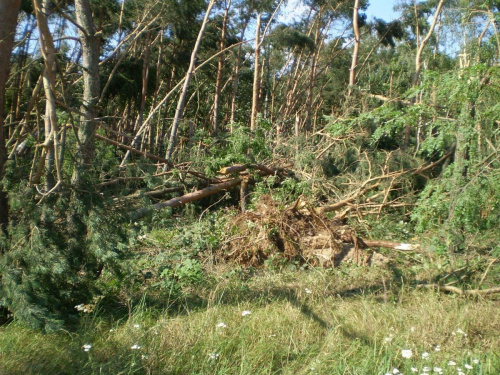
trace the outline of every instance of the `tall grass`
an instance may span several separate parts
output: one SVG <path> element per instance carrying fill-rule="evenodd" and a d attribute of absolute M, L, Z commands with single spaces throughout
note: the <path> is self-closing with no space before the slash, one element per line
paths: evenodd
<path fill-rule="evenodd" d="M 426 290 L 420 290 L 392 281 L 389 271 L 359 268 L 346 268 L 341 270 L 282 273 L 264 273 L 250 277 L 220 277 L 214 286 L 196 291 L 204 302 L 193 307 L 188 298 L 178 301 L 181 307 L 177 312 L 149 310 L 145 305 L 138 305 L 126 319 L 113 322 L 96 312 L 82 317 L 82 324 L 78 331 L 43 334 L 26 329 L 14 323 L 0 328 L 0 374 L 278 374 L 382 374 L 400 372 L 406 374 L 436 373 L 459 374 L 458 367 L 465 374 L 500 374 L 500 301 L 468 299 Z M 402 350 L 411 350 L 411 358 L 403 357 Z M 88 351 L 83 350 L 86 343 L 92 346 Z M 251 311 L 248 315 L 242 317 L 242 311 Z"/>

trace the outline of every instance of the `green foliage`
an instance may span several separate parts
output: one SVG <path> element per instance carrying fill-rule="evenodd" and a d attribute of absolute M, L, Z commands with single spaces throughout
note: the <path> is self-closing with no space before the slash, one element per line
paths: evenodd
<path fill-rule="evenodd" d="M 314 40 L 308 36 L 296 29 L 285 25 L 279 25 L 274 31 L 270 38 L 270 42 L 277 48 L 284 48 L 293 49 L 295 46 L 299 51 L 306 50 L 310 52 L 313 52 L 315 48 Z"/>
<path fill-rule="evenodd" d="M 30 188 L 24 188 L 16 199 L 12 201 L 12 208 L 17 214 L 16 225 L 10 228 L 11 237 L 8 250 L 1 260 L 1 304 L 13 312 L 15 318 L 33 327 L 48 330 L 60 329 L 67 324 L 74 323 L 77 316 L 76 305 L 88 303 L 99 292 L 96 286 L 96 281 L 104 268 L 119 275 L 120 271 L 119 261 L 127 248 L 126 235 L 120 227 L 120 213 L 109 207 L 99 194 L 71 195 L 65 194 L 49 197 L 42 203 L 36 205 L 36 192 Z"/>
<path fill-rule="evenodd" d="M 250 131 L 249 127 L 239 124 L 234 124 L 232 133 L 226 134 L 224 138 L 219 143 L 211 137 L 203 138 L 204 144 L 211 145 L 208 148 L 210 152 L 204 160 L 198 160 L 199 163 L 205 166 L 205 172 L 209 175 L 213 175 L 222 168 L 235 164 L 252 164 L 257 161 L 262 162 L 272 156 L 272 146 L 268 134 L 270 130 L 270 124 L 266 121 L 261 120 L 255 132 Z"/>

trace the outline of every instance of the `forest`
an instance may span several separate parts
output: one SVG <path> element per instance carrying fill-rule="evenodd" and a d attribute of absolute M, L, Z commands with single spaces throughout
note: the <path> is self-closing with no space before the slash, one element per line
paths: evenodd
<path fill-rule="evenodd" d="M 500 0 L 394 0 L 392 19 L 370 16 L 374 6 L 365 0 L 0 0 L 0 374 L 396 374 L 400 373 L 499 374 L 500 361 L 500 309 Z"/>

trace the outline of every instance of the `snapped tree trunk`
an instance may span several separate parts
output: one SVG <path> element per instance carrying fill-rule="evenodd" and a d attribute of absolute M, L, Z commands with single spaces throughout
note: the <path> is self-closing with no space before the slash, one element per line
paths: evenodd
<path fill-rule="evenodd" d="M 4 125 L 4 114 L 5 94 L 6 84 L 10 68 L 10 58 L 14 42 L 14 38 L 17 22 L 17 16 L 19 11 L 21 0 L 0 0 L 0 228 L 3 234 L 7 234 L 7 228 L 9 220 L 9 210 L 7 193 L 3 188 L 4 168 L 7 158 L 7 154 Z"/>
<path fill-rule="evenodd" d="M 174 148 L 176 143 L 176 139 L 179 123 L 182 118 L 188 90 L 193 73 L 195 69 L 197 56 L 208 21 L 211 10 L 214 6 L 215 0 L 211 0 L 209 4 L 201 27 L 193 50 L 191 56 L 190 63 L 184 82 L 177 106 L 174 118 L 167 151 L 165 159 L 170 160 L 173 154 Z"/>
<path fill-rule="evenodd" d="M 78 134 L 79 140 L 79 144 L 76 155 L 76 164 L 72 178 L 72 182 L 76 185 L 80 183 L 82 173 L 86 173 L 90 168 L 94 151 L 94 135 L 96 127 L 97 104 L 99 100 L 100 89 L 99 68 L 99 45 L 92 16 L 89 0 L 75 0 L 75 12 L 77 21 L 79 25 L 78 32 L 81 41 L 83 64 L 82 66 L 84 87 L 81 111 L 82 114 Z"/>

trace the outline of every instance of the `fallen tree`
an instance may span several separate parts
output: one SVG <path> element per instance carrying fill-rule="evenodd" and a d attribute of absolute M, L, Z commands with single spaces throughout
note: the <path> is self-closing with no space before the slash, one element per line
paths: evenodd
<path fill-rule="evenodd" d="M 243 179 L 240 178 L 236 178 L 221 183 L 209 186 L 209 187 L 186 194 L 180 197 L 173 198 L 167 201 L 158 203 L 150 207 L 145 207 L 135 211 L 131 216 L 131 220 L 136 220 L 142 218 L 152 211 L 156 210 L 160 210 L 168 207 L 172 208 L 188 203 L 195 201 L 219 192 L 228 189 L 232 188 L 239 185 Z"/>

